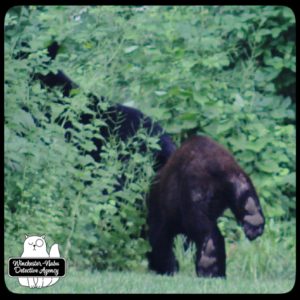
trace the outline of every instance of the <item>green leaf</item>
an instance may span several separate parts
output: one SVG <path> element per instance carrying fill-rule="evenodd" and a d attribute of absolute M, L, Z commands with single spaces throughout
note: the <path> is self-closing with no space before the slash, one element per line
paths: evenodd
<path fill-rule="evenodd" d="M 269 143 L 269 140 L 265 138 L 258 138 L 257 140 L 250 142 L 249 140 L 245 145 L 245 149 L 251 150 L 255 152 L 261 152 L 264 147 Z"/>
<path fill-rule="evenodd" d="M 241 96 L 240 94 L 236 94 L 234 105 L 237 109 L 242 109 L 245 105 L 245 101 Z"/>
<path fill-rule="evenodd" d="M 127 54 L 131 53 L 138 49 L 140 47 L 138 45 L 134 45 L 129 47 L 128 47 L 124 49 L 124 52 Z"/>
<path fill-rule="evenodd" d="M 296 174 L 297 173 L 293 172 L 288 174 L 282 179 L 282 183 L 285 184 L 289 184 L 294 187 L 296 187 Z"/>
<path fill-rule="evenodd" d="M 244 162 L 242 163 L 254 162 L 256 157 L 253 153 L 252 151 L 246 150 L 241 152 L 236 155 L 240 161 Z"/>
<path fill-rule="evenodd" d="M 275 27 L 277 28 L 273 28 L 271 31 L 272 35 L 273 38 L 277 38 L 281 32 L 283 30 L 281 28 Z"/>
<path fill-rule="evenodd" d="M 155 94 L 159 96 L 163 96 L 167 94 L 167 92 L 165 91 L 155 91 Z"/>
<path fill-rule="evenodd" d="M 35 127 L 34 121 L 32 117 L 29 113 L 24 111 L 25 110 L 20 110 L 15 113 L 14 118 L 15 122 L 19 123 L 20 124 L 25 128 L 29 129 L 33 127 Z"/>
<path fill-rule="evenodd" d="M 269 173 L 275 173 L 279 171 L 280 169 L 278 165 L 275 161 L 269 160 L 265 160 L 267 161 L 263 161 L 256 164 L 257 168 L 264 172 Z"/>
<path fill-rule="evenodd" d="M 224 122 L 217 127 L 217 131 L 216 131 L 218 135 L 228 131 L 228 130 L 233 128 L 234 126 L 233 122 L 229 120 L 225 122 Z"/>

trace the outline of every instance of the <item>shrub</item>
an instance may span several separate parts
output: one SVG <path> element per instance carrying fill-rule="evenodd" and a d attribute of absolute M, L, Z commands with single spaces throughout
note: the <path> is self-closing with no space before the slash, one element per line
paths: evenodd
<path fill-rule="evenodd" d="M 138 108 L 162 125 L 179 144 L 192 133 L 204 133 L 211 136 L 227 147 L 251 176 L 258 191 L 267 221 L 284 222 L 293 229 L 295 216 L 295 17 L 287 6 L 141 6 L 42 6 L 18 7 L 10 8 L 5 17 L 5 244 L 6 257 L 12 253 L 19 254 L 18 246 L 26 233 L 45 233 L 62 246 L 62 254 L 75 265 L 123 269 L 140 268 L 148 247 L 140 234 L 145 222 L 144 197 L 153 174 L 151 154 L 142 156 L 131 150 L 143 140 L 151 147 L 157 147 L 156 140 L 140 131 L 137 137 L 124 144 L 114 134 L 105 142 L 101 163 L 97 164 L 88 156 L 80 155 L 71 143 L 65 143 L 63 129 L 45 117 L 50 110 L 54 120 L 66 107 L 75 125 L 79 127 L 78 114 L 86 109 L 87 99 L 83 92 L 92 91 L 109 99 L 102 107 L 118 102 Z M 82 92 L 77 91 L 72 101 L 62 97 L 60 90 L 46 91 L 32 79 L 33 72 L 56 72 L 59 67 L 81 86 Z M 233 243 L 241 239 L 229 212 L 220 221 L 220 226 Z M 90 140 L 99 124 L 95 124 L 73 137 L 88 151 L 93 145 Z M 55 61 L 47 64 L 46 48 L 54 39 L 61 44 L 62 48 Z M 114 190 L 120 174 L 125 174 L 124 190 Z M 132 155 L 128 162 L 122 163 L 117 158 L 123 153 Z M 29 56 L 21 60 L 16 58 L 22 52 L 29 52 Z M 92 182 L 88 187 L 86 181 Z"/>

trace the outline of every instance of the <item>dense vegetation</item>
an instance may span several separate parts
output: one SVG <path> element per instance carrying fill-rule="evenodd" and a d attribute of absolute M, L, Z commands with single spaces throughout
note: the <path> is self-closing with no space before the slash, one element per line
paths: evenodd
<path fill-rule="evenodd" d="M 94 147 L 90 140 L 93 135 L 98 134 L 97 127 L 106 125 L 99 122 L 83 128 L 78 121 L 79 113 L 87 110 L 86 90 L 109 99 L 102 104 L 104 110 L 110 103 L 121 103 L 137 108 L 161 124 L 172 136 L 178 145 L 191 134 L 204 133 L 214 138 L 228 148 L 251 177 L 257 189 L 266 218 L 266 232 L 252 248 L 245 244 L 245 238 L 229 211 L 219 220 L 220 226 L 227 236 L 229 264 L 235 248 L 241 247 L 244 257 L 238 258 L 242 271 L 252 272 L 255 264 L 262 265 L 261 271 L 288 272 L 289 279 L 294 277 L 295 237 L 295 17 L 289 8 L 281 6 L 191 6 L 127 7 L 109 6 L 79 7 L 34 6 L 30 7 L 13 7 L 6 14 L 5 23 L 5 258 L 21 255 L 24 234 L 47 234 L 49 243 L 55 241 L 60 245 L 61 253 L 73 266 L 120 270 L 145 269 L 145 253 L 150 246 L 140 235 L 145 223 L 145 206 L 143 200 L 153 175 L 151 154 L 141 155 L 133 150 L 144 140 L 151 150 L 157 148 L 157 140 L 140 131 L 136 137 L 123 144 L 113 132 L 103 149 L 101 164 L 97 164 L 88 156 L 80 155 L 75 147 L 64 140 L 64 130 L 52 121 L 66 108 L 69 117 L 80 130 L 71 137 L 79 142 L 86 151 Z M 45 91 L 31 75 L 35 72 L 46 73 L 63 69 L 81 88 L 73 91 L 72 98 L 63 97 L 60 90 Z M 62 46 L 55 61 L 50 62 L 45 48 L 55 40 Z M 121 173 L 125 175 L 125 188 L 119 192 L 113 189 Z M 125 164 L 118 161 L 119 153 L 132 156 Z M 255 262 L 249 248 L 254 252 L 257 246 L 261 255 Z M 20 58 L 20 53 L 29 53 L 27 57 Z M 87 188 L 84 181 L 92 182 Z M 49 111 L 52 119 L 45 117 Z"/>

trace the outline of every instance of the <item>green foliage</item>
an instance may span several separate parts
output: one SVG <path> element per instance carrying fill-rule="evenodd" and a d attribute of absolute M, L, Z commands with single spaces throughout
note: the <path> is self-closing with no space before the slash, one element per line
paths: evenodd
<path fill-rule="evenodd" d="M 146 142 L 149 150 L 157 146 L 157 139 L 149 137 L 142 131 L 135 138 L 123 144 L 113 133 L 105 143 L 100 164 L 95 164 L 89 156 L 80 155 L 75 147 L 64 140 L 64 130 L 44 116 L 50 111 L 54 119 L 67 109 L 68 116 L 80 131 L 72 131 L 72 141 L 78 142 L 86 152 L 94 147 L 90 137 L 98 135 L 98 127 L 107 125 L 99 120 L 84 128 L 78 121 L 79 112 L 86 111 L 87 99 L 83 92 L 90 91 L 108 98 L 109 102 L 103 104 L 102 110 L 112 103 L 122 103 L 139 109 L 162 125 L 178 144 L 194 132 L 207 134 L 226 146 L 250 175 L 257 189 L 268 223 L 286 222 L 287 230 L 278 232 L 269 238 L 294 237 L 295 200 L 295 17 L 289 8 L 282 6 L 154 6 L 148 7 L 122 6 L 33 6 L 25 7 L 19 6 L 8 10 L 5 19 L 5 227 L 6 257 L 20 254 L 18 247 L 26 233 L 45 233 L 63 247 L 63 253 L 74 265 L 116 269 L 136 269 L 143 265 L 148 245 L 139 235 L 145 224 L 145 205 L 143 200 L 153 175 L 151 154 L 143 156 L 133 150 L 142 142 Z M 62 69 L 81 86 L 81 90 L 74 90 L 72 99 L 62 97 L 61 91 L 44 91 L 32 77 L 33 72 L 45 73 Z M 219 223 L 231 243 L 241 240 L 241 232 L 228 212 Z M 48 64 L 45 48 L 54 40 L 63 45 L 56 60 Z M 114 190 L 120 174 L 124 174 L 125 188 L 121 191 Z M 130 155 L 130 160 L 123 164 L 118 160 L 119 155 Z M 16 59 L 21 52 L 30 54 L 26 59 Z M 88 187 L 83 184 L 87 181 L 92 182 Z M 25 105 L 29 112 L 22 110 Z"/>

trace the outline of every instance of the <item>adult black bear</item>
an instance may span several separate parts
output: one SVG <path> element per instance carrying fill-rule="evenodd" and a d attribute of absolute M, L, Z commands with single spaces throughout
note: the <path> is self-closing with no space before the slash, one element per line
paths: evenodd
<path fill-rule="evenodd" d="M 86 95 L 89 100 L 88 107 L 92 113 L 82 113 L 79 118 L 79 122 L 84 125 L 91 124 L 92 120 L 98 119 L 105 122 L 107 126 L 99 127 L 99 132 L 104 139 L 110 135 L 110 132 L 114 132 L 122 141 L 126 141 L 130 137 L 134 136 L 140 128 L 145 129 L 148 134 L 152 136 L 158 136 L 159 140 L 160 150 L 153 151 L 155 162 L 154 169 L 159 170 L 166 162 L 171 154 L 175 151 L 176 147 L 169 135 L 165 133 L 162 127 L 138 110 L 133 108 L 118 104 L 110 106 L 108 109 L 102 110 L 99 104 L 106 100 L 102 97 L 97 97 L 92 92 Z M 37 73 L 33 75 L 33 78 L 40 81 L 43 87 L 48 88 L 56 87 L 60 88 L 64 97 L 70 97 L 72 89 L 80 87 L 60 70 L 56 73 L 51 72 L 45 75 Z M 96 162 L 100 162 L 101 150 L 103 142 L 98 138 L 94 137 L 92 140 L 96 147 L 94 150 L 85 153 L 90 154 Z M 66 110 L 54 121 L 63 126 L 68 131 L 66 136 L 70 136 L 68 130 L 74 129 L 74 124 L 67 118 Z M 55 41 L 48 46 L 48 55 L 51 60 L 55 59 L 59 49 L 59 44 Z M 22 59 L 29 54 L 19 53 L 18 58 Z M 142 152 L 146 150 L 144 144 L 137 151 Z M 64 103 L 59 98 L 58 103 Z M 51 113 L 46 116 L 51 119 Z M 80 149 L 80 145 L 75 145 Z"/>
<path fill-rule="evenodd" d="M 250 179 L 237 163 L 229 152 L 208 137 L 202 136 L 193 136 L 184 143 L 170 158 L 166 164 L 160 171 L 154 181 L 149 193 L 147 200 L 148 211 L 149 239 L 152 249 L 148 256 L 149 268 L 161 274 L 172 274 L 179 269 L 172 249 L 173 239 L 177 234 L 184 234 L 191 240 L 195 242 L 197 248 L 196 259 L 196 272 L 198 276 L 225 277 L 225 263 L 226 259 L 224 239 L 219 230 L 216 221 L 225 209 L 229 207 L 233 212 L 238 222 L 242 224 L 245 234 L 250 241 L 263 234 L 264 224 L 264 218 L 257 194 Z"/>

